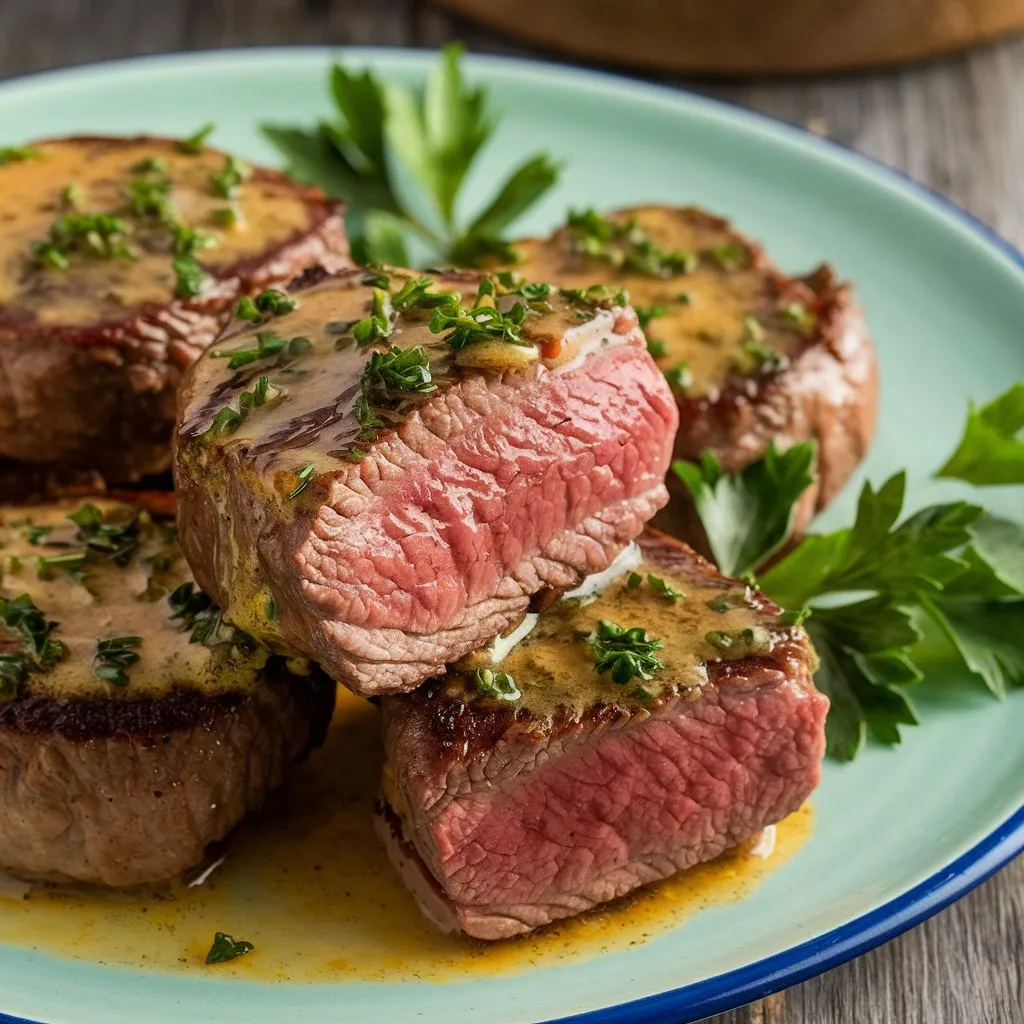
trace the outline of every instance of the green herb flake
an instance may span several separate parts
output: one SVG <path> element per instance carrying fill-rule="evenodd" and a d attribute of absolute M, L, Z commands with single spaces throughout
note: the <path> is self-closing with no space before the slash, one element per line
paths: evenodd
<path fill-rule="evenodd" d="M 245 163 L 234 155 L 228 155 L 225 160 L 225 164 L 221 171 L 213 173 L 210 177 L 210 187 L 214 195 L 226 199 L 232 199 L 237 198 L 241 185 L 252 173 L 251 168 Z"/>
<path fill-rule="evenodd" d="M 53 665 L 68 655 L 68 647 L 60 640 L 53 638 L 52 634 L 60 624 L 47 619 L 28 594 L 23 594 L 17 598 L 10 599 L 0 596 L 0 624 L 17 637 L 24 648 L 21 652 L 0 652 L 0 693 L 6 695 L 18 692 L 30 674 L 49 670 Z"/>
<path fill-rule="evenodd" d="M 256 347 L 245 347 L 233 349 L 219 349 L 211 351 L 211 358 L 228 358 L 228 369 L 234 370 L 252 363 L 277 356 L 289 346 L 287 340 L 275 331 L 261 331 L 256 333 L 255 338 L 257 343 Z"/>
<path fill-rule="evenodd" d="M 294 499 L 305 490 L 309 483 L 316 475 L 315 465 L 311 463 L 298 470 L 295 475 L 298 481 L 297 486 L 286 496 L 290 500 Z"/>
<path fill-rule="evenodd" d="M 74 183 L 70 183 L 61 190 L 60 197 L 61 206 L 67 209 L 72 210 L 76 209 L 81 205 L 82 199 L 82 192 L 81 187 Z"/>
<path fill-rule="evenodd" d="M 692 387 L 693 383 L 693 376 L 690 370 L 687 362 L 684 361 L 664 370 L 664 375 L 671 389 L 678 393 L 684 393 Z"/>
<path fill-rule="evenodd" d="M 648 353 L 656 359 L 662 358 L 667 355 L 668 351 L 667 343 L 663 340 L 659 339 L 649 338 L 646 343 Z"/>
<path fill-rule="evenodd" d="M 388 338 L 394 329 L 394 312 L 390 297 L 387 291 L 382 288 L 374 288 L 372 293 L 371 310 L 369 316 L 355 323 L 352 328 L 353 336 L 360 346 Z"/>
<path fill-rule="evenodd" d="M 176 142 L 176 149 L 180 152 L 189 155 L 196 155 L 200 153 L 204 147 L 207 139 L 216 129 L 216 125 L 212 122 L 208 122 L 191 135 Z"/>
<path fill-rule="evenodd" d="M 193 255 L 175 257 L 172 262 L 172 266 L 175 276 L 175 294 L 181 298 L 195 298 L 201 293 L 206 276 L 205 271 Z"/>
<path fill-rule="evenodd" d="M 81 582 L 83 578 L 80 573 L 87 556 L 87 552 L 81 551 L 52 556 L 41 556 L 36 559 L 38 579 L 46 581 L 52 580 L 58 572 L 66 572 L 76 582 Z"/>
<path fill-rule="evenodd" d="M 673 587 L 664 579 L 654 574 L 649 573 L 647 576 L 647 582 L 655 591 L 663 597 L 674 603 L 686 597 L 686 593 Z"/>
<path fill-rule="evenodd" d="M 522 695 L 513 677 L 509 674 L 502 671 L 481 668 L 476 670 L 473 678 L 476 688 L 480 695 L 496 700 L 509 702 L 519 700 Z"/>
<path fill-rule="evenodd" d="M 108 558 L 120 567 L 128 566 L 140 543 L 140 511 L 131 509 L 129 514 L 119 517 L 104 516 L 100 509 L 90 503 L 85 503 L 67 517 L 78 526 L 77 539 L 85 543 L 89 552 Z"/>
<path fill-rule="evenodd" d="M 791 321 L 801 328 L 811 327 L 816 321 L 816 316 L 810 312 L 805 304 L 801 302 L 790 302 L 781 309 L 781 315 L 786 319 Z"/>
<path fill-rule="evenodd" d="M 635 678 L 650 679 L 653 674 L 664 669 L 664 665 L 655 654 L 664 646 L 660 639 L 650 637 L 642 627 L 624 628 L 608 620 L 600 620 L 595 631 L 586 638 L 595 656 L 595 669 L 600 674 L 608 672 L 615 683 L 623 685 Z"/>
<path fill-rule="evenodd" d="M 212 945 L 204 960 L 207 965 L 229 962 L 253 952 L 255 948 L 252 943 L 244 940 L 236 940 L 231 936 L 218 931 L 215 935 Z"/>
<path fill-rule="evenodd" d="M 634 306 L 640 327 L 645 330 L 652 320 L 664 316 L 667 312 L 667 306 L 660 304 L 655 304 L 647 307 L 641 306 Z"/>
<path fill-rule="evenodd" d="M 627 589 L 634 589 L 640 586 L 643 581 L 643 575 L 632 570 L 627 577 Z"/>
<path fill-rule="evenodd" d="M 42 151 L 35 147 L 27 145 L 25 146 L 6 146 L 0 147 L 0 166 L 11 163 L 40 160 L 44 157 Z"/>
<path fill-rule="evenodd" d="M 803 606 L 798 608 L 785 610 L 780 614 L 778 621 L 781 626 L 791 627 L 794 626 L 801 626 L 812 615 L 812 609 L 806 606 Z"/>
<path fill-rule="evenodd" d="M 142 638 L 138 636 L 119 636 L 111 638 L 99 640 L 93 660 L 93 674 L 98 678 L 114 686 L 123 687 L 128 684 L 128 669 L 139 660 L 140 656 L 135 649 L 142 644 Z"/>
<path fill-rule="evenodd" d="M 211 213 L 211 219 L 216 226 L 229 230 L 235 228 L 238 224 L 240 220 L 240 213 L 234 206 L 226 206 L 215 209 Z"/>
<path fill-rule="evenodd" d="M 706 250 L 705 255 L 721 269 L 727 271 L 744 268 L 749 264 L 749 255 L 746 247 L 739 243 L 726 243 L 713 246 Z"/>
<path fill-rule="evenodd" d="M 691 253 L 663 250 L 651 240 L 635 218 L 631 217 L 623 221 L 613 221 L 592 209 L 569 213 L 567 224 L 578 253 L 610 263 L 614 268 L 660 278 L 693 272 L 696 266 L 696 257 Z"/>
<path fill-rule="evenodd" d="M 111 214 L 68 212 L 55 220 L 51 225 L 48 240 L 33 243 L 32 251 L 41 264 L 65 271 L 70 265 L 69 254 L 76 253 L 97 258 L 112 259 L 116 258 L 135 259 L 134 254 L 128 244 L 128 226 L 122 218 Z"/>

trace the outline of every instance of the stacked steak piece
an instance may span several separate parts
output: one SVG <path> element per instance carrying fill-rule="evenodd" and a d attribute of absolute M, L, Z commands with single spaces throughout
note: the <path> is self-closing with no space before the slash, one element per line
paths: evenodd
<path fill-rule="evenodd" d="M 813 688 L 814 655 L 806 634 L 756 591 L 721 576 L 686 546 L 643 528 L 667 498 L 663 483 L 677 424 L 676 402 L 623 294 L 532 286 L 515 276 L 423 275 L 389 269 L 308 279 L 289 294 L 295 308 L 229 330 L 197 365 L 186 384 L 175 446 L 181 541 L 200 582 L 232 620 L 276 650 L 306 654 L 358 694 L 381 696 L 388 756 L 378 819 L 386 847 L 428 915 L 440 926 L 490 940 L 517 934 L 616 897 L 743 843 L 799 807 L 817 783 L 827 701 Z"/>

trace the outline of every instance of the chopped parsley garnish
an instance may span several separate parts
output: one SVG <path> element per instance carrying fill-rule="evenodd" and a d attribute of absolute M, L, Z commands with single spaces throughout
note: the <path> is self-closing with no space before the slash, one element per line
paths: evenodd
<path fill-rule="evenodd" d="M 75 209 L 79 207 L 81 203 L 82 193 L 81 189 L 76 183 L 70 183 L 62 189 L 60 196 L 61 206 L 67 209 Z"/>
<path fill-rule="evenodd" d="M 208 122 L 191 135 L 178 141 L 176 144 L 177 151 L 190 155 L 196 155 L 201 152 L 208 138 L 216 130 L 216 125 L 212 122 Z"/>
<path fill-rule="evenodd" d="M 743 334 L 740 342 L 745 345 L 749 343 L 757 344 L 763 342 L 765 335 L 764 329 L 760 322 L 753 315 L 748 315 L 743 318 Z"/>
<path fill-rule="evenodd" d="M 363 430 L 362 440 L 372 439 L 375 431 L 385 425 L 374 411 L 374 407 L 388 404 L 397 396 L 412 394 L 427 394 L 437 389 L 432 380 L 429 357 L 425 349 L 421 347 L 401 349 L 391 345 L 386 353 L 374 351 L 364 367 L 361 382 L 361 389 L 356 408 L 358 418 Z"/>
<path fill-rule="evenodd" d="M 211 648 L 220 644 L 229 643 L 244 651 L 255 650 L 255 642 L 248 634 L 224 622 L 222 612 L 209 596 L 199 589 L 191 582 L 185 582 L 174 590 L 167 599 L 171 613 L 169 617 L 172 621 L 181 620 L 184 630 L 190 630 L 190 643 L 198 643 Z"/>
<path fill-rule="evenodd" d="M 621 222 L 612 220 L 592 209 L 574 211 L 569 214 L 567 224 L 578 251 L 586 256 L 609 262 L 613 267 L 660 278 L 666 278 L 682 273 L 692 272 L 696 265 L 696 257 L 691 253 L 665 250 L 656 245 L 633 216 Z"/>
<path fill-rule="evenodd" d="M 210 181 L 211 189 L 214 195 L 227 199 L 233 199 L 237 197 L 241 185 L 252 173 L 250 167 L 234 155 L 228 155 L 225 160 L 225 164 L 222 170 L 211 174 Z"/>
<path fill-rule="evenodd" d="M 521 330 L 528 310 L 524 303 L 517 301 L 507 313 L 503 313 L 492 305 L 478 305 L 471 309 L 466 309 L 457 296 L 453 295 L 444 303 L 435 307 L 429 327 L 433 334 L 442 334 L 453 352 L 457 352 L 474 343 L 491 340 L 495 340 L 517 345 L 529 345 L 522 339 Z"/>
<path fill-rule="evenodd" d="M 397 293 L 391 296 L 391 304 L 394 312 L 401 312 L 415 307 L 426 308 L 432 308 L 449 301 L 452 293 L 444 292 L 433 292 L 429 289 L 435 284 L 432 279 L 428 277 L 408 280 Z M 387 287 L 386 283 L 382 286 Z"/>
<path fill-rule="evenodd" d="M 572 302 L 582 303 L 589 306 L 601 308 L 609 308 L 628 305 L 630 300 L 628 290 L 621 288 L 614 288 L 605 284 L 595 284 L 584 288 L 560 288 L 559 293 L 565 298 Z"/>
<path fill-rule="evenodd" d="M 0 166 L 10 163 L 42 159 L 43 155 L 40 150 L 32 146 L 5 146 L 0 148 Z"/>
<path fill-rule="evenodd" d="M 252 409 L 260 407 L 281 394 L 280 389 L 271 386 L 267 375 L 260 375 L 250 389 L 243 390 L 239 396 L 239 411 L 227 405 L 218 411 L 204 436 L 208 438 L 235 433 Z"/>
<path fill-rule="evenodd" d="M 675 301 L 682 305 L 689 306 L 693 304 L 693 297 L 692 293 L 683 291 L 685 292 L 680 292 L 675 295 Z"/>
<path fill-rule="evenodd" d="M 687 362 L 684 361 L 664 370 L 664 375 L 671 389 L 677 392 L 685 392 L 691 388 L 693 384 L 693 376 L 690 370 Z"/>
<path fill-rule="evenodd" d="M 812 609 L 806 606 L 798 608 L 783 611 L 778 620 L 780 625 L 785 626 L 802 626 L 812 613 Z"/>
<path fill-rule="evenodd" d="M 482 696 L 503 701 L 514 701 L 519 699 L 522 695 L 512 675 L 501 671 L 482 668 L 476 670 L 473 678 L 478 691 Z"/>
<path fill-rule="evenodd" d="M 233 206 L 224 206 L 216 209 L 212 211 L 210 216 L 214 224 L 225 229 L 233 229 L 238 225 L 241 216 L 238 210 Z"/>
<path fill-rule="evenodd" d="M 62 215 L 51 224 L 49 238 L 45 241 L 33 243 L 32 252 L 40 262 L 55 269 L 65 270 L 70 267 L 70 254 L 75 253 L 106 259 L 120 258 L 135 259 L 134 254 L 127 243 L 128 227 L 123 219 L 112 214 L 70 212 Z"/>
<path fill-rule="evenodd" d="M 90 503 L 85 503 L 67 517 L 78 526 L 78 539 L 84 541 L 89 551 L 103 555 L 122 568 L 130 562 L 139 544 L 140 512 L 134 509 L 128 518 L 108 519 L 100 509 Z"/>
<path fill-rule="evenodd" d="M 255 336 L 257 343 L 256 347 L 244 347 L 233 349 L 219 349 L 211 352 L 211 358 L 228 358 L 228 368 L 234 370 L 258 361 L 274 357 L 284 353 L 293 358 L 307 353 L 311 347 L 310 339 L 300 336 L 287 340 L 274 330 L 258 331 Z"/>
<path fill-rule="evenodd" d="M 371 313 L 365 318 L 356 322 L 352 328 L 353 337 L 360 344 L 368 344 L 372 342 L 388 338 L 394 329 L 395 316 L 393 306 L 388 292 L 383 288 L 374 287 L 372 294 Z"/>
<path fill-rule="evenodd" d="M 791 302 L 782 308 L 781 313 L 783 317 L 795 323 L 801 327 L 808 327 L 814 324 L 816 320 L 815 315 L 809 311 L 804 303 L 798 302 Z"/>
<path fill-rule="evenodd" d="M 133 174 L 149 174 L 154 173 L 165 174 L 168 170 L 168 166 L 165 160 L 155 157 L 150 156 L 140 161 L 134 165 L 130 169 Z"/>
<path fill-rule="evenodd" d="M 609 672 L 614 683 L 623 685 L 635 678 L 650 679 L 653 674 L 664 669 L 664 665 L 655 654 L 664 646 L 661 639 L 650 637 L 642 627 L 624 628 L 608 620 L 600 620 L 595 631 L 586 638 L 594 653 L 596 671 L 600 674 Z"/>
<path fill-rule="evenodd" d="M 640 586 L 643 581 L 643 575 L 632 570 L 627 577 L 627 589 L 634 589 Z"/>
<path fill-rule="evenodd" d="M 29 526 L 25 532 L 25 536 L 28 542 L 33 545 L 39 545 L 43 539 L 45 537 L 52 532 L 53 527 L 47 526 L 38 525 L 34 526 Z"/>
<path fill-rule="evenodd" d="M 173 219 L 173 207 L 171 203 L 172 182 L 169 178 L 145 175 L 132 178 L 127 186 L 127 194 L 132 211 L 136 216 L 155 219 L 161 222 L 166 222 Z"/>
<path fill-rule="evenodd" d="M 747 336 L 742 343 L 742 349 L 745 355 L 749 357 L 754 364 L 758 372 L 767 372 L 784 369 L 789 365 L 789 359 L 785 354 L 753 337 Z"/>
<path fill-rule="evenodd" d="M 38 578 L 42 580 L 52 580 L 58 571 L 66 572 L 71 579 L 75 582 L 81 583 L 84 578 L 81 571 L 87 556 L 87 552 L 81 551 L 52 556 L 41 556 L 36 559 Z"/>
<path fill-rule="evenodd" d="M 665 316 L 667 312 L 667 307 L 661 304 L 656 304 L 649 306 L 633 306 L 637 315 L 640 327 L 645 330 L 652 320 L 656 318 Z"/>
<path fill-rule="evenodd" d="M 266 317 L 282 316 L 295 310 L 299 305 L 298 300 L 282 291 L 275 289 L 267 289 L 260 293 L 255 298 L 244 296 L 239 300 L 234 311 L 234 319 L 249 321 L 255 323 Z"/>
<path fill-rule="evenodd" d="M 655 591 L 673 603 L 686 597 L 686 593 L 672 586 L 664 579 L 654 574 L 649 573 L 647 576 L 647 582 Z"/>
<path fill-rule="evenodd" d="M 648 339 L 646 343 L 648 353 L 655 359 L 661 358 L 667 355 L 668 350 L 666 342 L 660 339 Z"/>
<path fill-rule="evenodd" d="M 493 259 L 509 264 L 515 255 L 503 238 L 508 230 L 556 182 L 561 167 L 547 155 L 536 155 L 515 166 L 467 222 L 460 220 L 458 210 L 467 206 L 463 187 L 478 155 L 492 137 L 499 122 L 486 91 L 466 79 L 461 62 L 464 46 L 453 44 L 445 46 L 422 91 L 401 81 L 384 81 L 371 71 L 337 65 L 332 69 L 330 93 L 336 112 L 330 120 L 312 128 L 264 125 L 263 131 L 284 156 L 290 175 L 303 183 L 319 184 L 330 196 L 345 199 L 351 212 L 348 225 L 354 259 L 361 264 L 379 262 L 408 267 L 407 243 L 414 238 L 429 249 L 428 260 L 440 265 L 474 266 Z"/>
<path fill-rule="evenodd" d="M 705 633 L 705 641 L 711 646 L 719 650 L 730 650 L 737 647 L 737 654 L 744 653 L 752 653 L 770 647 L 771 641 L 770 634 L 762 627 L 750 627 L 734 632 L 715 630 Z"/>
<path fill-rule="evenodd" d="M 139 660 L 140 656 L 135 649 L 142 644 L 142 638 L 138 636 L 119 636 L 111 638 L 99 640 L 93 660 L 93 674 L 98 678 L 118 687 L 125 687 L 128 683 L 127 670 Z"/>
<path fill-rule="evenodd" d="M 739 243 L 726 243 L 714 246 L 706 250 L 706 255 L 721 269 L 726 271 L 746 267 L 749 261 L 749 257 L 746 247 Z"/>
<path fill-rule="evenodd" d="M 52 634 L 60 623 L 48 620 L 27 593 L 13 599 L 0 597 L 0 623 L 11 633 L 19 637 L 24 651 L 0 653 L 0 694 L 16 693 L 31 672 L 45 672 L 68 654 L 68 647 L 61 641 L 53 638 Z"/>
<path fill-rule="evenodd" d="M 298 484 L 287 496 L 289 500 L 296 498 L 301 493 L 305 490 L 309 483 L 316 475 L 315 464 L 309 463 L 301 469 L 296 472 Z"/>
<path fill-rule="evenodd" d="M 212 945 L 205 959 L 206 965 L 228 962 L 253 952 L 255 947 L 250 942 L 243 940 L 236 940 L 231 936 L 221 932 L 216 932 Z"/>

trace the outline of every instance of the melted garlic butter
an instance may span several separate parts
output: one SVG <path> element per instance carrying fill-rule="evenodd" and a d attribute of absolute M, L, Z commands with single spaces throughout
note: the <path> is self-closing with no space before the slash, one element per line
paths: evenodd
<path fill-rule="evenodd" d="M 50 580 L 39 579 L 38 559 L 84 550 L 75 525 L 67 519 L 83 502 L 66 502 L 61 504 L 0 510 L 0 596 L 11 599 L 27 593 L 48 620 L 59 623 L 51 635 L 66 644 L 70 653 L 47 670 L 28 674 L 27 693 L 59 699 L 96 700 L 158 698 L 182 688 L 213 694 L 241 690 L 253 684 L 268 655 L 262 647 L 247 655 L 228 643 L 213 648 L 189 643 L 190 632 L 169 618 L 168 593 L 192 578 L 170 527 L 152 521 L 144 512 L 139 521 L 140 543 L 130 563 L 122 568 L 106 558 L 90 558 L 85 565 L 84 585 L 73 582 L 64 571 L 54 569 Z M 95 677 L 92 668 L 98 640 L 120 636 L 141 636 L 140 659 L 128 669 L 128 686 L 118 688 Z M 131 511 L 111 501 L 93 501 L 109 522 L 130 518 Z M 15 651 L 23 649 L 15 636 L 0 623 L 0 650 Z M 53 528 L 34 545 L 29 539 L 32 526 Z"/>
<path fill-rule="evenodd" d="M 196 364 L 182 434 L 195 442 L 190 457 L 205 458 L 209 444 L 198 439 L 225 405 L 239 411 L 241 391 L 252 389 L 263 374 L 270 382 L 266 403 L 251 410 L 236 431 L 216 438 L 220 447 L 235 450 L 260 479 L 269 473 L 280 497 L 296 487 L 295 473 L 311 463 L 318 475 L 337 469 L 357 445 L 362 427 L 357 412 L 363 371 L 373 352 L 386 350 L 384 345 L 356 345 L 351 335 L 351 325 L 371 314 L 373 289 L 361 271 L 331 279 L 296 294 L 298 308 L 257 327 L 234 329 Z M 571 305 L 557 296 L 551 301 L 553 312 L 527 319 L 522 330 L 523 339 L 544 348 L 557 338 L 559 350 L 528 365 L 523 372 L 536 375 L 560 371 L 594 349 L 622 344 L 628 335 L 616 331 L 615 312 Z M 462 376 L 442 335 L 429 332 L 431 309 L 414 308 L 399 313 L 386 344 L 405 349 L 423 346 L 427 353 L 436 390 L 425 395 L 402 395 L 390 406 L 374 405 L 374 413 L 388 425 L 395 425 Z M 307 350 L 293 358 L 286 354 L 250 364 L 238 372 L 228 369 L 229 357 L 214 354 L 255 347 L 257 332 L 270 330 L 286 339 L 301 338 L 310 343 Z M 471 301 L 477 292 L 477 279 L 437 277 L 433 291 L 461 291 L 464 301 Z M 409 277 L 391 272 L 391 292 L 396 292 Z M 518 347 L 500 342 L 505 351 L 515 356 Z"/>
<path fill-rule="evenodd" d="M 732 370 L 751 375 L 758 368 L 743 351 L 742 343 L 748 334 L 744 319 L 753 315 L 764 330 L 763 344 L 781 353 L 790 354 L 802 341 L 801 327 L 782 315 L 778 302 L 763 273 L 742 265 L 726 270 L 709 254 L 717 247 L 736 244 L 736 236 L 706 218 L 688 215 L 679 208 L 648 207 L 630 211 L 649 239 L 664 250 L 688 252 L 700 257 L 695 270 L 663 279 L 632 272 L 617 272 L 603 259 L 581 257 L 573 251 L 571 234 L 564 228 L 548 240 L 532 239 L 515 244 L 522 262 L 515 267 L 528 280 L 545 281 L 565 287 L 583 288 L 598 282 L 626 288 L 635 307 L 665 306 L 666 313 L 650 321 L 645 332 L 648 339 L 664 341 L 666 352 L 656 360 L 664 371 L 685 361 L 694 379 L 686 393 L 690 395 L 715 397 Z"/>
<path fill-rule="evenodd" d="M 707 662 L 771 652 L 777 618 L 758 611 L 746 586 L 700 574 L 669 573 L 638 558 L 639 548 L 632 546 L 613 564 L 614 578 L 604 574 L 571 593 L 591 596 L 567 597 L 541 616 L 533 616 L 528 633 L 518 629 L 509 636 L 519 642 L 495 646 L 470 656 L 460 664 L 466 670 L 493 664 L 512 677 L 522 695 L 519 703 L 538 717 L 550 716 L 560 706 L 579 714 L 598 703 L 643 703 L 667 691 L 692 691 L 695 697 L 707 679 Z M 646 680 L 635 679 L 624 685 L 615 683 L 608 672 L 598 674 L 588 637 L 602 620 L 609 620 L 626 629 L 641 625 L 650 637 L 662 640 L 663 648 L 655 653 L 665 667 Z M 445 687 L 448 695 L 472 701 L 478 694 L 472 673 L 451 672 Z M 652 573 L 686 596 L 672 601 L 655 590 L 646 577 Z M 728 634 L 733 644 L 727 649 L 708 641 L 708 634 Z M 642 576 L 641 584 L 628 585 L 632 574 Z"/>
<path fill-rule="evenodd" d="M 372 706 L 341 689 L 337 714 L 326 745 L 301 767 L 272 809 L 240 827 L 230 840 L 225 863 L 200 887 L 175 886 L 158 897 L 132 900 L 39 889 L 22 901 L 0 901 L 0 943 L 83 961 L 216 978 L 231 977 L 259 982 L 334 983 L 338 982 L 457 981 L 469 976 L 488 977 L 566 964 L 637 945 L 675 927 L 699 910 L 745 898 L 772 872 L 800 850 L 812 833 L 812 814 L 809 804 L 779 824 L 774 852 L 765 858 L 741 849 L 642 890 L 625 899 L 522 938 L 489 944 L 438 934 L 423 917 L 384 854 L 371 821 L 382 756 L 379 715 Z M 202 963 L 216 930 L 253 942 L 256 952 L 230 963 L 207 968 Z"/>
<path fill-rule="evenodd" d="M 200 263 L 211 269 L 230 266 L 278 244 L 309 226 L 309 210 L 296 189 L 275 178 L 251 177 L 242 183 L 232 204 L 240 214 L 234 228 L 217 227 L 213 214 L 230 203 L 212 192 L 210 176 L 225 169 L 226 154 L 210 149 L 193 156 L 178 152 L 173 142 L 160 140 L 80 139 L 38 144 L 39 158 L 0 165 L 0 313 L 6 307 L 17 319 L 33 319 L 42 324 L 84 324 L 118 318 L 147 304 L 165 305 L 173 299 L 176 283 L 167 233 L 163 228 L 154 231 L 129 212 L 125 189 L 132 176 L 132 167 L 152 156 L 166 163 L 173 186 L 171 198 L 181 223 L 215 237 L 216 246 L 198 252 Z M 77 189 L 76 212 L 121 214 L 135 230 L 137 260 L 93 258 L 74 252 L 68 271 L 41 267 L 32 255 L 32 243 L 47 239 L 53 221 L 69 211 L 60 195 L 71 184 Z"/>

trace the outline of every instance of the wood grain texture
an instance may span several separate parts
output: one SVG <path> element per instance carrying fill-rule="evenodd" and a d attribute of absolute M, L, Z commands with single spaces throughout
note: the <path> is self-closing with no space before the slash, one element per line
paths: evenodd
<path fill-rule="evenodd" d="M 620 0 L 434 0 L 438 4 L 501 31 L 578 58 L 629 67 L 645 67 L 667 72 L 730 74 L 819 72 L 895 65 L 955 50 L 1024 27 L 1024 0 L 824 0 L 689 0 L 685 3 L 666 3 L 662 0 L 631 0 L 627 17 Z"/>
<path fill-rule="evenodd" d="M 725 84 L 678 82 L 795 123 L 808 124 L 901 170 L 955 200 L 1020 247 L 1024 241 L 1024 40 L 1013 40 L 923 66 L 881 74 L 785 82 L 750 81 Z M 529 55 L 530 50 L 411 0 L 173 0 L 145 4 L 125 0 L 0 0 L 0 77 L 71 64 L 151 52 L 278 43 L 342 43 L 434 45 L 457 37 L 478 50 Z M 953 907 L 876 951 L 780 994 L 715 1018 L 715 1024 L 1024 1024 L 1024 859 L 1020 859 Z"/>

